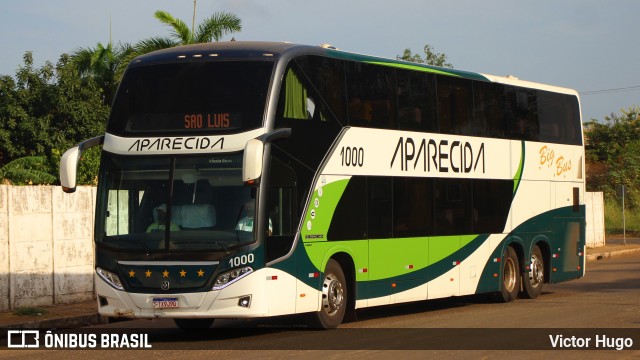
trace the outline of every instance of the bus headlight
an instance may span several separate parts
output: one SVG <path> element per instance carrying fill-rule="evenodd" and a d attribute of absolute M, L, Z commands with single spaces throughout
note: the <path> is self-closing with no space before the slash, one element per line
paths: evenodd
<path fill-rule="evenodd" d="M 124 290 L 123 286 L 120 280 L 117 275 L 113 273 L 98 267 L 96 270 L 97 274 L 104 280 L 113 287 L 119 290 Z"/>
<path fill-rule="evenodd" d="M 220 290 L 237 281 L 253 272 L 253 268 L 247 266 L 246 267 L 238 268 L 227 271 L 220 274 L 216 279 L 212 290 Z"/>

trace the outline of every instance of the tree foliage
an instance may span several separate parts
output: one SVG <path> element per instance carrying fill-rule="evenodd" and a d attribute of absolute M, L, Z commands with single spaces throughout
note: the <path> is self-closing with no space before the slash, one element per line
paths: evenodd
<path fill-rule="evenodd" d="M 120 63 L 116 71 L 116 77 L 120 79 L 128 63 L 138 56 L 151 52 L 181 45 L 185 45 L 215 41 L 219 41 L 223 36 L 241 31 L 242 27 L 240 18 L 236 14 L 225 12 L 218 12 L 209 17 L 204 20 L 192 31 L 184 21 L 174 17 L 170 13 L 159 10 L 154 13 L 155 18 L 165 25 L 169 27 L 170 33 L 169 37 L 157 36 L 139 41 L 124 52 L 120 53 L 122 56 Z"/>
<path fill-rule="evenodd" d="M 33 57 L 31 52 L 26 52 L 23 58 L 23 63 L 16 72 L 15 78 L 8 76 L 0 76 L 0 167 L 4 169 L 8 166 L 11 171 L 4 171 L 2 178 L 19 183 L 23 182 L 23 178 L 16 175 L 19 167 L 26 171 L 33 170 L 33 157 L 44 157 L 45 161 L 40 162 L 37 169 L 58 178 L 58 163 L 53 161 L 62 149 L 66 149 L 85 139 L 104 133 L 105 125 L 109 109 L 103 102 L 101 91 L 93 78 L 81 77 L 79 72 L 70 59 L 69 55 L 63 54 L 55 66 L 48 61 L 40 68 L 33 66 Z M 97 175 L 97 167 L 89 171 Z M 24 157 L 30 160 L 13 161 Z"/>
<path fill-rule="evenodd" d="M 620 185 L 625 185 L 633 192 L 638 192 L 637 197 L 640 201 L 640 194 L 637 190 L 640 186 L 640 107 L 636 106 L 620 112 L 621 114 L 612 114 L 606 117 L 604 123 L 592 120 L 585 124 L 585 134 L 586 144 L 585 148 L 588 174 L 587 185 L 590 190 L 604 191 L 608 196 L 615 196 Z"/>
<path fill-rule="evenodd" d="M 105 47 L 102 43 L 98 43 L 95 48 L 81 48 L 76 50 L 71 56 L 71 60 L 79 72 L 79 75 L 85 77 L 91 77 L 99 87 L 102 93 L 103 101 L 107 105 L 111 104 L 120 81 L 120 78 L 124 69 L 127 65 L 127 60 L 133 52 L 133 48 L 128 44 L 120 44 L 114 45 L 110 42 Z"/>
<path fill-rule="evenodd" d="M 125 58 L 127 63 L 137 56 L 145 54 L 154 51 L 181 45 L 185 45 L 215 41 L 218 41 L 225 35 L 241 31 L 242 27 L 240 18 L 235 14 L 224 12 L 218 12 L 203 21 L 192 31 L 184 21 L 176 18 L 167 12 L 158 10 L 154 15 L 160 22 L 169 27 L 170 31 L 169 37 L 165 37 L 157 36 L 142 40 L 137 43 L 133 46 L 133 51 L 127 54 Z M 120 67 L 120 73 L 124 72 L 124 67 Z"/>
<path fill-rule="evenodd" d="M 442 67 L 453 68 L 452 64 L 447 61 L 447 56 L 443 53 L 436 53 L 434 49 L 430 44 L 426 44 L 423 49 L 424 55 L 424 59 L 419 53 L 413 54 L 410 48 L 406 48 L 401 56 L 399 54 L 396 59 L 405 61 L 418 63 Z"/>
<path fill-rule="evenodd" d="M 0 168 L 0 178 L 7 182 L 15 184 L 52 184 L 57 178 L 44 170 L 42 170 L 47 168 L 46 163 L 47 159 L 42 156 L 29 156 L 13 160 Z"/>

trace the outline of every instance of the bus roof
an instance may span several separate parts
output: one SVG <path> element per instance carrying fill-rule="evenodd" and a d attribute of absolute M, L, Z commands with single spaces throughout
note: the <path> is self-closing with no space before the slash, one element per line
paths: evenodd
<path fill-rule="evenodd" d="M 516 86 L 574 95 L 579 95 L 575 90 L 567 88 L 520 80 L 510 76 L 506 77 L 415 63 L 392 59 L 354 53 L 336 49 L 331 47 L 304 45 L 282 42 L 240 41 L 230 41 L 226 42 L 215 42 L 181 46 L 157 51 L 142 55 L 133 60 L 130 66 L 145 64 L 173 62 L 180 58 L 189 61 L 200 58 L 210 58 L 236 60 L 241 59 L 266 60 L 274 60 L 282 57 L 286 59 L 304 55 L 314 55 L 325 56 L 338 59 L 360 62 L 408 70 L 419 71 L 480 81 L 501 83 Z"/>

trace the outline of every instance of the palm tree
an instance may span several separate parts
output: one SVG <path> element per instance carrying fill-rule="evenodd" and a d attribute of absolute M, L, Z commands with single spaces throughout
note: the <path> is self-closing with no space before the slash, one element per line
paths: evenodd
<path fill-rule="evenodd" d="M 198 25 L 197 29 L 193 30 L 183 21 L 174 17 L 165 11 L 157 10 L 154 15 L 159 21 L 171 28 L 171 34 L 169 38 L 155 37 L 141 41 L 135 46 L 137 55 L 139 55 L 153 51 L 171 47 L 181 45 L 218 41 L 225 35 L 241 31 L 242 26 L 241 21 L 235 14 L 224 12 L 219 12 L 215 13 Z"/>
<path fill-rule="evenodd" d="M 154 15 L 159 21 L 171 28 L 171 33 L 169 37 L 153 37 L 139 42 L 125 55 L 116 72 L 117 78 L 121 78 L 129 62 L 138 56 L 154 51 L 182 45 L 201 43 L 213 41 L 218 41 L 225 35 L 241 31 L 242 27 L 240 18 L 235 14 L 224 12 L 219 12 L 215 13 L 198 25 L 197 29 L 189 28 L 185 22 L 164 11 L 158 10 Z"/>
<path fill-rule="evenodd" d="M 82 76 L 89 76 L 94 79 L 103 91 L 103 102 L 110 105 L 120 80 L 121 73 L 118 69 L 126 67 L 129 58 L 129 54 L 133 53 L 133 48 L 128 44 L 118 44 L 115 48 L 110 41 L 105 47 L 102 43 L 98 43 L 95 48 L 81 48 L 75 51 L 71 57 L 74 64 Z"/>

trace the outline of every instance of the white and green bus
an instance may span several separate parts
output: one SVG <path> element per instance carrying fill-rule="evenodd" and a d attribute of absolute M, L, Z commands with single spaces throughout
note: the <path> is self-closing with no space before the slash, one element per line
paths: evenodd
<path fill-rule="evenodd" d="M 538 297 L 543 285 L 583 277 L 585 260 L 584 156 L 579 98 L 573 90 L 501 77 L 348 53 L 333 48 L 262 42 L 226 42 L 177 47 L 144 55 L 131 62 L 120 84 L 104 136 L 92 139 L 66 152 L 61 163 L 61 182 L 68 193 L 75 189 L 75 170 L 83 149 L 102 143 L 95 223 L 95 285 L 100 315 L 112 317 L 173 318 L 181 328 L 208 327 L 215 318 L 252 318 L 306 313 L 315 327 L 332 328 L 355 316 L 355 309 L 405 302 L 491 292 L 500 301 Z"/>

